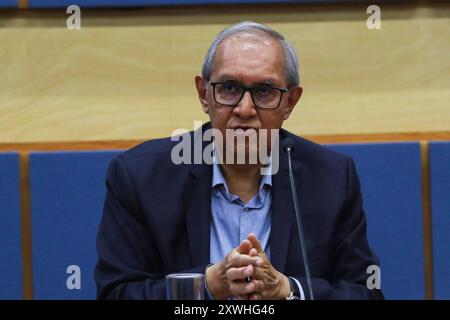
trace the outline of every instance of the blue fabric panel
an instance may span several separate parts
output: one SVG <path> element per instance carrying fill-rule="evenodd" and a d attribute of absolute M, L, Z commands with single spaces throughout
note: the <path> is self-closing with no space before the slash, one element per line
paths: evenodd
<path fill-rule="evenodd" d="M 312 0 L 238 0 L 79 0 L 75 1 L 69 0 L 29 0 L 29 7 L 34 8 L 62 7 L 66 7 L 70 5 L 75 4 L 81 7 L 122 7 L 145 6 L 170 5 L 196 5 L 201 4 L 205 5 L 212 4 L 244 4 L 275 3 L 316 3 L 333 2 L 337 3 L 350 2 L 362 2 L 355 0 Z"/>
<path fill-rule="evenodd" d="M 105 192 L 105 177 L 107 168 L 110 161 L 119 152 L 115 151 L 99 151 L 97 152 L 76 152 L 34 153 L 30 154 L 30 189 L 32 221 L 33 290 L 35 299 L 94 299 L 96 295 L 96 287 L 93 278 L 93 273 L 97 257 L 95 242 L 97 230 L 102 211 Z M 67 270 L 69 266 L 78 266 L 81 272 L 80 283 L 82 287 L 69 289 L 67 282 L 69 278 L 69 284 L 76 284 L 77 271 Z"/>
<path fill-rule="evenodd" d="M 378 144 L 362 144 L 334 145 L 329 147 L 335 150 L 352 156 L 355 161 L 361 184 L 365 211 L 367 216 L 369 244 L 380 259 L 381 277 L 381 287 L 387 299 L 423 299 L 425 291 L 424 286 L 423 228 L 423 218 L 421 198 L 421 166 L 420 147 L 419 143 L 382 143 Z"/>
<path fill-rule="evenodd" d="M 18 1 L 16 0 L 0 0 L 0 8 L 14 8 L 18 7 Z"/>
<path fill-rule="evenodd" d="M 7 299 L 23 299 L 23 277 L 21 239 L 21 221 L 19 177 L 19 155 L 16 153 L 1 153 L 0 158 L 0 252 L 0 300 Z"/>
<path fill-rule="evenodd" d="M 429 147 L 430 155 L 430 170 L 432 223 L 433 263 L 434 287 L 434 294 L 436 299 L 450 299 L 450 142 L 432 142 Z"/>
<path fill-rule="evenodd" d="M 104 177 L 108 162 L 118 152 L 83 152 L 79 153 L 39 153 L 30 155 L 32 223 L 33 227 L 33 262 L 35 299 L 87 299 L 95 297 L 95 285 L 92 278 L 92 274 L 96 259 L 95 244 L 95 236 L 102 209 L 104 193 Z M 355 160 L 362 185 L 369 228 L 368 233 L 369 241 L 381 260 L 382 287 L 387 299 L 419 299 L 424 298 L 422 221 L 420 159 L 420 147 L 418 143 L 375 144 L 335 145 L 330 147 L 338 151 L 351 155 Z M 68 290 L 66 284 L 67 277 L 66 269 L 68 265 L 78 265 L 81 269 L 81 290 Z"/>

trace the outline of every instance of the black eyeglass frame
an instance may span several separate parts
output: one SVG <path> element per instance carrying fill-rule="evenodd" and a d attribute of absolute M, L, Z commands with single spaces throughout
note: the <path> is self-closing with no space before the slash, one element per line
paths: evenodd
<path fill-rule="evenodd" d="M 217 82 L 209 81 L 207 86 L 211 85 L 213 89 L 213 97 L 215 102 L 220 105 L 232 107 L 236 107 L 241 101 L 243 97 L 247 91 L 250 92 L 250 95 L 252 99 L 254 105 L 258 108 L 268 110 L 272 110 L 276 109 L 280 106 L 283 95 L 283 94 L 288 92 L 289 91 L 289 87 L 285 88 L 281 88 L 269 86 L 245 86 L 241 84 L 233 82 Z M 236 104 L 227 104 L 219 103 L 216 98 L 215 87 L 215 86 L 219 84 L 234 84 L 239 86 L 243 88 L 243 91 L 241 96 Z M 279 90 L 281 94 L 278 102 L 276 106 L 276 107 L 271 108 L 261 107 L 256 104 L 253 94 L 253 90 L 257 88 L 267 88 Z"/>

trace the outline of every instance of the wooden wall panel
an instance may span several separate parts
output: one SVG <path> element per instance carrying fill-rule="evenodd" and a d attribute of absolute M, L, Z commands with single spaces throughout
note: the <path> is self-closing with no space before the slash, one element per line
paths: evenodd
<path fill-rule="evenodd" d="M 221 7 L 162 9 L 82 11 L 82 30 L 65 29 L 65 10 L 0 12 L 0 132 L 0 142 L 9 143 L 56 141 L 83 141 L 143 139 L 169 135 L 175 128 L 192 129 L 194 120 L 206 120 L 196 99 L 193 78 L 199 71 L 205 51 L 216 34 L 226 25 L 245 19 L 251 19 L 270 25 L 285 34 L 295 45 L 299 53 L 304 95 L 285 127 L 298 133 L 314 135 L 450 131 L 450 59 L 450 4 L 382 6 L 382 29 L 369 31 L 366 26 L 367 15 L 363 6 L 301 6 L 261 7 L 239 6 L 227 11 Z"/>

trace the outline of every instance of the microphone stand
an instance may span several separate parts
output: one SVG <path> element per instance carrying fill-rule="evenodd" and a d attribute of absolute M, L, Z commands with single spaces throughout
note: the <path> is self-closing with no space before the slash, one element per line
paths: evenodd
<path fill-rule="evenodd" d="M 296 189 L 295 182 L 292 169 L 291 160 L 291 151 L 293 150 L 293 146 L 289 144 L 285 147 L 288 157 L 288 161 L 289 175 L 294 206 L 295 211 L 300 243 L 306 276 L 307 283 L 309 291 L 310 300 L 314 300 L 314 296 L 313 294 L 311 276 L 310 272 L 308 259 L 305 246 L 305 242 L 300 213 Z"/>

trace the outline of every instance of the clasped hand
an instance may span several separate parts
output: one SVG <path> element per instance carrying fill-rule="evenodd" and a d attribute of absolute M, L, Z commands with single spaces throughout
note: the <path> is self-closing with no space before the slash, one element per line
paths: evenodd
<path fill-rule="evenodd" d="M 262 299 L 266 300 L 281 299 L 288 296 L 290 292 L 290 286 L 288 278 L 273 267 L 268 258 L 262 249 L 260 243 L 255 234 L 250 233 L 246 240 L 242 241 L 240 245 L 227 254 L 223 261 L 207 268 L 205 276 L 207 285 L 213 296 L 217 299 L 226 299 L 233 297 L 240 299 L 246 299 L 257 300 Z"/>

